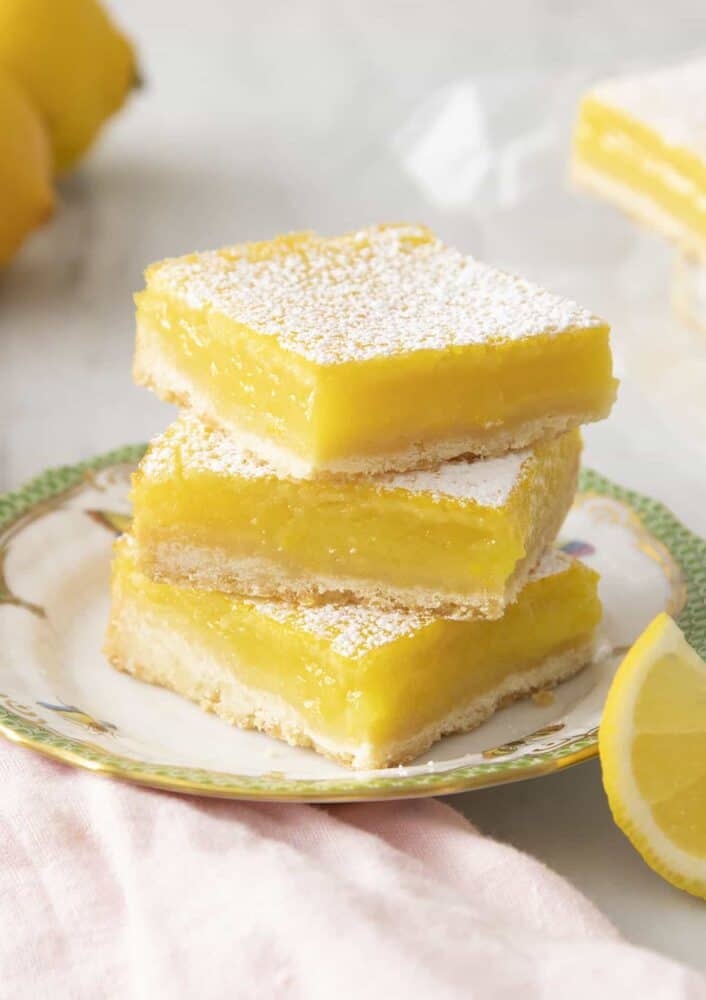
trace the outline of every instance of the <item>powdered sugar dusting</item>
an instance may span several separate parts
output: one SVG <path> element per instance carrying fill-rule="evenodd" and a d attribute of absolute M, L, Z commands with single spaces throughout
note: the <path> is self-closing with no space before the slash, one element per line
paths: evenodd
<path fill-rule="evenodd" d="M 281 477 L 271 465 L 239 447 L 234 436 L 204 424 L 196 417 L 188 413 L 183 415 L 153 442 L 140 467 L 141 474 L 149 478 L 170 478 L 180 469 L 183 475 L 209 473 L 228 478 L 246 478 Z M 429 494 L 436 500 L 447 498 L 466 501 L 485 507 L 500 507 L 506 503 L 512 491 L 536 459 L 533 448 L 495 458 L 475 459 L 453 459 L 431 470 L 419 470 L 401 474 L 389 473 L 366 478 L 367 483 L 375 484 L 380 491 L 403 490 L 416 494 Z M 307 489 L 301 482 L 297 482 L 297 490 Z M 324 486 L 319 484 L 312 489 L 323 490 Z"/>
<path fill-rule="evenodd" d="M 297 606 L 280 602 L 253 601 L 260 611 L 276 621 L 301 629 L 328 643 L 332 652 L 338 655 L 354 659 L 360 658 L 372 650 L 416 633 L 434 620 L 433 616 L 408 612 L 381 612 L 362 605 L 341 605 Z"/>
<path fill-rule="evenodd" d="M 701 58 L 679 65 L 662 68 L 654 71 L 613 78 L 600 82 L 592 89 L 589 96 L 606 105 L 619 108 L 655 131 L 670 144 L 688 148 L 706 162 L 706 58 Z"/>
<path fill-rule="evenodd" d="M 471 501 L 483 507 L 500 507 L 506 503 L 514 487 L 519 481 L 523 467 L 534 458 L 534 452 L 531 448 L 499 457 L 473 460 L 457 459 L 442 464 L 435 469 L 415 471 L 381 477 L 383 489 L 403 489 L 413 493 L 429 493 L 437 500 L 445 497 Z"/>
<path fill-rule="evenodd" d="M 328 240 L 312 233 L 295 234 L 266 243 L 241 245 L 164 261 L 148 270 L 148 288 L 156 293 L 176 297 L 193 309 L 218 313 L 261 334 L 275 336 L 282 347 L 316 364 L 329 365 L 426 350 L 440 350 L 474 344 L 487 344 L 602 325 L 602 321 L 583 308 L 522 279 L 497 270 L 443 245 L 427 228 L 413 225 L 380 225 Z"/>
<path fill-rule="evenodd" d="M 171 478 L 179 469 L 187 473 L 209 472 L 224 477 L 258 478 L 278 475 L 273 467 L 264 460 L 239 447 L 234 436 L 206 425 L 195 416 L 187 412 L 182 415 L 161 435 L 154 439 L 140 465 L 140 471 L 144 476 L 158 478 Z"/>
<path fill-rule="evenodd" d="M 281 602 L 253 600 L 251 602 L 259 611 L 278 622 L 300 629 L 327 643 L 334 654 L 356 660 L 377 648 L 406 637 L 411 637 L 438 619 L 431 614 L 408 612 L 384 612 L 362 605 L 343 605 L 297 606 Z M 530 581 L 568 571 L 576 560 L 556 550 L 548 550 L 530 575 Z"/>

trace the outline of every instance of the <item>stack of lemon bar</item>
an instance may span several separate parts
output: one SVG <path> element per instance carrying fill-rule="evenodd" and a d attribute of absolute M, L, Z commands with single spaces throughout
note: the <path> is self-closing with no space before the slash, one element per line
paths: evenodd
<path fill-rule="evenodd" d="M 327 240 L 309 232 L 165 261 L 148 269 L 146 289 L 137 296 L 136 381 L 184 409 L 178 420 L 153 442 L 133 479 L 133 532 L 118 541 L 113 568 L 113 605 L 106 650 L 115 667 L 174 690 L 238 726 L 258 729 L 358 768 L 383 767 L 412 760 L 445 734 L 473 728 L 506 702 L 573 676 L 590 658 L 600 611 L 595 572 L 551 547 L 575 493 L 581 446 L 579 424 L 607 416 L 615 395 L 607 325 L 577 305 L 447 247 L 423 226 L 381 225 Z"/>
<path fill-rule="evenodd" d="M 695 325 L 706 326 L 706 107 L 706 56 L 673 66 L 599 81 L 580 101 L 572 156 L 572 174 L 576 184 L 615 204 L 632 217 L 678 245 L 681 252 L 675 272 L 673 296 L 676 309 Z"/>

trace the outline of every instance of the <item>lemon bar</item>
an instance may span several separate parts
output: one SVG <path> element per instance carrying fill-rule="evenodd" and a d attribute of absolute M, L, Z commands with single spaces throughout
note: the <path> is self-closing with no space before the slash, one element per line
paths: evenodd
<path fill-rule="evenodd" d="M 184 415 L 153 443 L 133 479 L 133 529 L 145 568 L 158 579 L 233 593 L 311 602 L 366 602 L 382 608 L 408 607 L 467 617 L 499 617 L 522 585 L 542 552 L 554 539 L 574 498 L 581 447 L 578 429 L 504 457 L 446 462 L 436 469 L 367 477 L 305 480 L 278 477 L 271 466 L 239 448 L 236 437 L 208 427 L 192 415 Z"/>
<path fill-rule="evenodd" d="M 704 103 L 706 92 L 706 58 L 648 73 L 619 77 L 598 83 L 581 101 L 574 143 L 573 175 L 578 184 L 606 198 L 631 215 L 692 252 L 706 254 L 706 134 L 704 130 Z"/>
<path fill-rule="evenodd" d="M 413 759 L 445 734 L 474 728 L 503 704 L 575 674 L 591 657 L 595 629 L 601 615 L 595 572 L 556 551 L 546 555 L 504 617 L 497 621 L 460 621 L 406 612 L 383 613 L 356 605 L 308 607 L 243 598 L 156 582 L 142 571 L 129 536 L 117 543 L 112 576 L 112 614 L 104 651 L 116 667 L 141 679 L 170 688 L 239 727 L 263 730 L 294 745 L 308 746 L 355 768 L 385 767 Z"/>
<path fill-rule="evenodd" d="M 309 232 L 162 261 L 147 270 L 145 290 L 137 295 L 137 338 L 133 377 L 165 399 L 186 406 L 204 419 L 237 435 L 241 445 L 269 462 L 280 474 L 304 478 L 330 474 L 358 475 L 430 466 L 462 454 L 493 455 L 608 415 L 615 395 L 608 326 L 583 308 L 516 277 L 507 275 L 443 245 L 427 228 L 410 225 L 380 225 L 328 240 Z"/>

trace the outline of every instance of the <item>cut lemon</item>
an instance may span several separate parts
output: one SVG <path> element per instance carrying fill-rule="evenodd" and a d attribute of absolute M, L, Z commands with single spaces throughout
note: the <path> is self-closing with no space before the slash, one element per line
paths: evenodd
<path fill-rule="evenodd" d="M 706 664 L 692 648 L 675 622 L 666 613 L 659 614 L 633 645 L 618 670 L 608 696 L 598 737 L 604 784 L 614 819 L 648 864 L 673 885 L 706 899 Z"/>

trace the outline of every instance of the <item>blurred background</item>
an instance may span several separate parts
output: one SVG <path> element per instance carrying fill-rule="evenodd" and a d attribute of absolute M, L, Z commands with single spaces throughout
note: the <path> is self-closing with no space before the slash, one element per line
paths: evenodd
<path fill-rule="evenodd" d="M 66 463 L 130 441 L 144 440 L 167 422 L 163 404 L 130 384 L 134 291 L 141 287 L 143 266 L 156 258 L 308 227 L 330 234 L 383 219 L 428 222 L 448 241 L 494 264 L 519 272 L 594 309 L 611 321 L 623 393 L 612 420 L 588 431 L 588 459 L 602 471 L 643 490 L 660 494 L 686 519 L 698 522 L 704 485 L 706 338 L 681 326 L 668 302 L 672 252 L 658 238 L 635 227 L 610 207 L 569 190 L 566 177 L 572 122 L 579 93 L 601 74 L 671 62 L 706 49 L 706 12 L 700 0 L 593 2 L 530 0 L 494 3 L 273 0 L 255 5 L 237 0 L 116 0 L 108 9 L 136 45 L 144 85 L 109 124 L 79 168 L 59 182 L 59 207 L 49 224 L 35 233 L 0 276 L 0 488 L 10 488 L 50 464 Z"/>
<path fill-rule="evenodd" d="M 49 465 L 68 464 L 129 442 L 144 441 L 168 423 L 169 413 L 150 393 L 132 387 L 130 371 L 134 329 L 132 294 L 141 287 L 143 268 L 154 259 L 306 227 L 330 234 L 378 221 L 423 221 L 449 243 L 576 299 L 610 321 L 622 393 L 610 420 L 587 429 L 586 461 L 611 478 L 664 500 L 692 529 L 706 534 L 706 336 L 681 324 L 668 301 L 674 250 L 606 205 L 570 190 L 566 178 L 572 126 L 579 94 L 601 75 L 670 63 L 706 51 L 706 8 L 702 0 L 592 0 L 519 0 L 515 2 L 275 0 L 255 4 L 234 0 L 115 0 L 108 8 L 137 48 L 143 82 L 75 171 L 59 180 L 57 212 L 0 272 L 0 490 L 10 489 Z M 587 892 L 630 938 L 695 964 L 704 962 L 701 903 L 681 895 L 650 872 L 610 821 L 596 762 L 555 778 L 458 797 L 455 801 L 479 826 L 541 857 Z"/>

